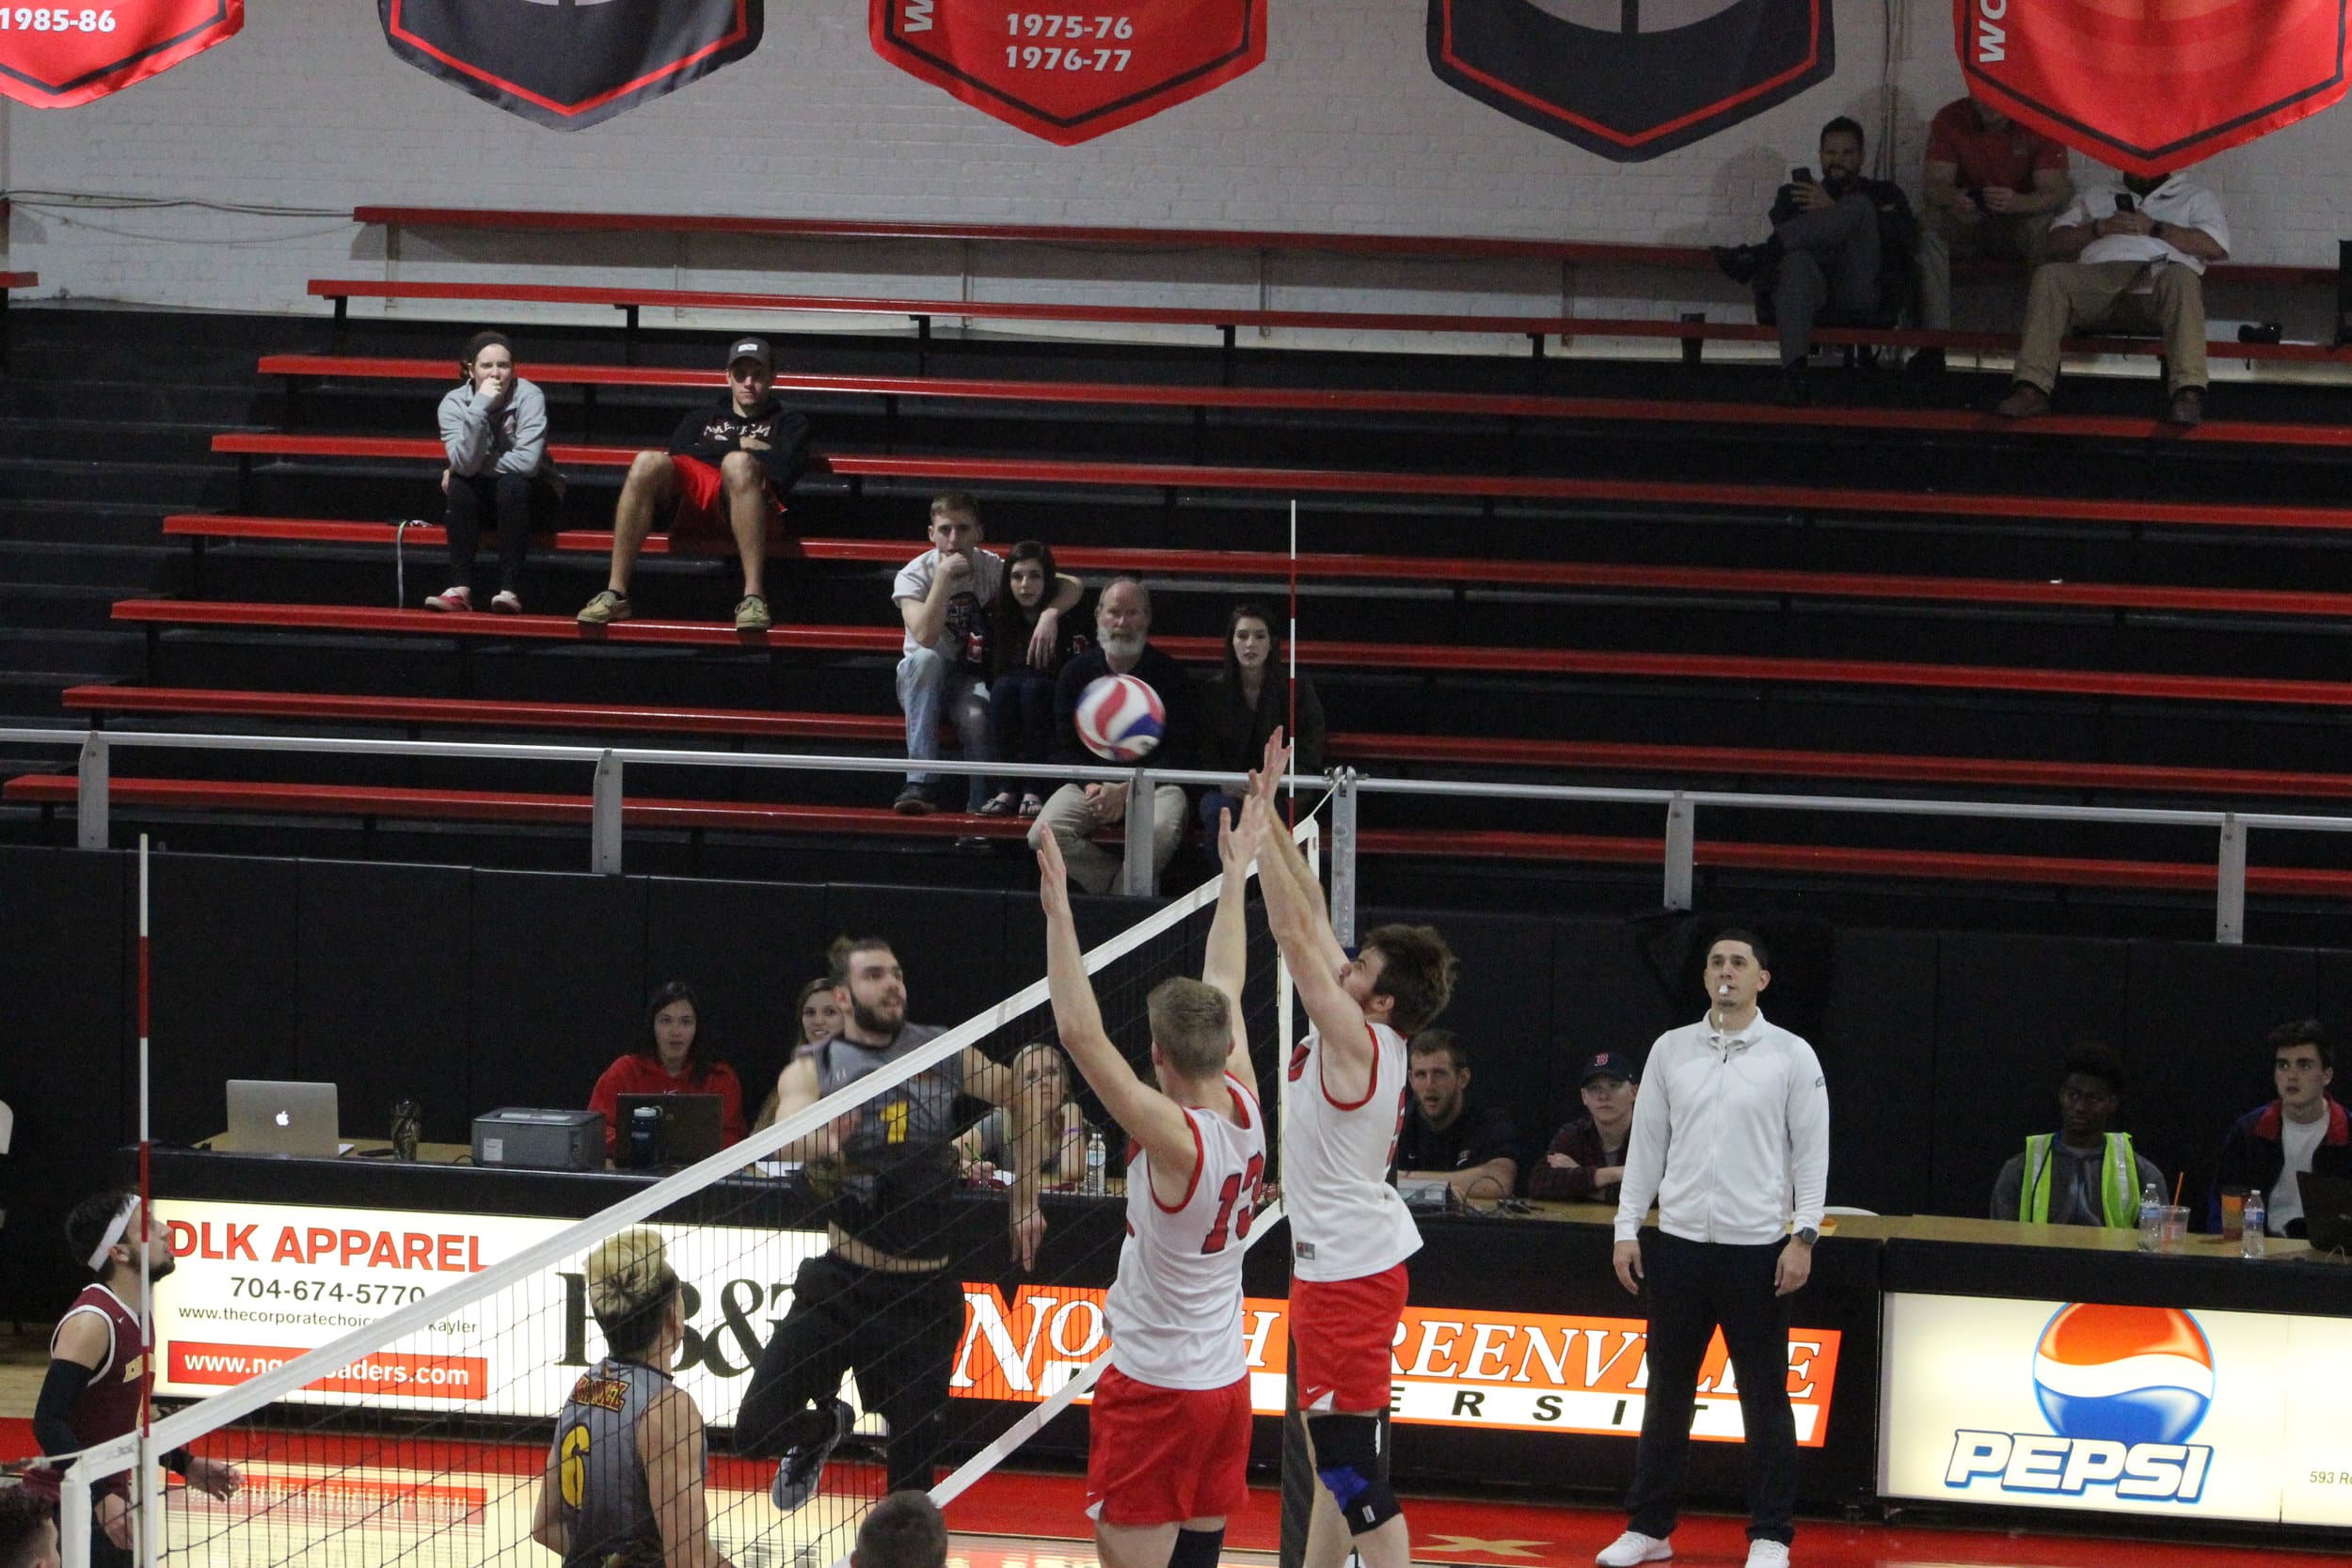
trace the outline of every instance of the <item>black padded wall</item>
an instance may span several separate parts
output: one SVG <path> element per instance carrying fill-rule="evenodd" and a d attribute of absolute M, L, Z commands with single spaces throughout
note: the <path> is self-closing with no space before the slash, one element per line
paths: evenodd
<path fill-rule="evenodd" d="M 645 973 L 648 882 L 638 878 L 478 871 L 473 873 L 470 980 L 473 1048 L 469 1097 L 473 1113 L 506 1105 L 584 1104 L 596 1078 L 614 1057 L 636 1043 L 647 993 Z"/>
<path fill-rule="evenodd" d="M 151 1127 L 157 1140 L 186 1143 L 220 1132 L 226 1125 L 225 1082 L 230 1079 L 291 1079 L 297 1076 L 298 972 L 297 967 L 298 862 L 160 853 L 151 857 Z M 136 930 L 135 857 L 132 857 L 123 927 L 128 952 Z"/>

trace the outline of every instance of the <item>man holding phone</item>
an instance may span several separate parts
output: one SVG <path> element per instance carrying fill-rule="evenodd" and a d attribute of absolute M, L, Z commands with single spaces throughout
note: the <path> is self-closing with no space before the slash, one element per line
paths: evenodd
<path fill-rule="evenodd" d="M 1951 263 L 1953 257 L 2009 256 L 2025 261 L 2028 271 L 2045 261 L 2047 236 L 2054 219 L 2074 195 L 2065 146 L 1969 96 L 1946 104 L 1931 119 L 1924 157 L 1923 211 L 1917 261 L 1920 326 L 1941 332 L 1951 327 Z M 1944 369 L 1943 350 L 1931 348 L 1913 357 L 1912 367 L 1925 372 Z"/>
<path fill-rule="evenodd" d="M 2048 413 L 2058 372 L 2060 341 L 2085 328 L 2161 334 L 2169 373 L 2160 418 L 2186 427 L 2201 422 L 2207 378 L 2206 325 L 2201 281 L 2205 266 L 2230 255 L 2230 233 L 2220 203 L 2212 191 L 2177 171 L 2156 179 L 2134 175 L 2077 195 L 2049 233 L 2050 261 L 2033 274 L 2011 389 L 1994 411 L 2003 418 L 2023 419 Z"/>
<path fill-rule="evenodd" d="M 1783 374 L 1774 401 L 1783 406 L 1800 405 L 1811 400 L 1805 367 L 1813 328 L 1828 309 L 1849 322 L 1864 323 L 1899 305 L 1917 229 L 1908 201 L 1897 185 L 1864 177 L 1865 133 L 1858 122 L 1842 115 L 1824 125 L 1820 139 L 1820 177 L 1803 167 L 1795 169 L 1769 214 L 1773 232 L 1762 244 L 1713 248 L 1718 266 L 1736 282 L 1756 285 L 1759 321 L 1771 319 L 1778 327 Z"/>

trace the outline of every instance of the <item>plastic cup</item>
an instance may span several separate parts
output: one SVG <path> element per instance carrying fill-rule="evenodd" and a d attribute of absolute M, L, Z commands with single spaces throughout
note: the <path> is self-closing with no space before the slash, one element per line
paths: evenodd
<path fill-rule="evenodd" d="M 2186 1207 L 2167 1205 L 2160 1212 L 2160 1235 L 2159 1251 L 2166 1253 L 2179 1253 L 2184 1249 L 2187 1233 L 2188 1211 Z"/>

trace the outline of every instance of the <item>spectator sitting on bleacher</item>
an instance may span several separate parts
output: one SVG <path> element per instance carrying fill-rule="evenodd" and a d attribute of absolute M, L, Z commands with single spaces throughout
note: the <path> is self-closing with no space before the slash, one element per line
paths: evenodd
<path fill-rule="evenodd" d="M 1586 1113 L 1563 1126 L 1553 1136 L 1543 1161 L 1532 1169 L 1527 1184 L 1528 1196 L 1543 1201 L 1616 1203 L 1638 1092 L 1638 1071 L 1625 1052 L 1598 1052 L 1586 1060 L 1581 1075 L 1580 1096 Z"/>
<path fill-rule="evenodd" d="M 599 1077 L 590 1096 L 590 1108 L 604 1117 L 608 1157 L 616 1151 L 618 1141 L 618 1099 L 624 1095 L 706 1094 L 719 1096 L 723 1146 L 740 1142 L 746 1133 L 740 1084 L 732 1068 L 718 1059 L 703 1029 L 698 999 L 691 985 L 673 980 L 655 992 L 648 1008 L 647 1035 L 634 1050 L 615 1059 Z"/>
<path fill-rule="evenodd" d="M 604 625 L 630 618 L 628 592 L 640 549 L 660 508 L 670 507 L 670 528 L 681 537 L 724 541 L 731 533 L 743 570 L 744 591 L 733 616 L 737 630 L 764 630 L 771 624 L 763 582 L 767 529 L 782 515 L 786 497 L 806 464 L 810 427 L 804 416 L 786 410 L 770 395 L 775 371 L 772 350 L 763 339 L 744 338 L 732 343 L 727 362 L 728 396 L 682 419 L 665 451 L 640 451 L 631 463 L 615 513 L 610 580 L 577 615 L 582 625 Z"/>
<path fill-rule="evenodd" d="M 1294 770 L 1319 774 L 1325 767 L 1325 714 L 1312 682 L 1302 673 L 1293 684 L 1281 667 L 1269 612 L 1260 605 L 1243 602 L 1231 611 L 1224 641 L 1224 668 L 1219 677 L 1202 694 L 1200 768 L 1242 776 L 1260 761 L 1272 731 L 1279 727 L 1295 736 Z M 1238 823 L 1244 797 L 1226 789 L 1206 790 L 1197 811 L 1210 841 L 1217 835 L 1220 816 L 1228 813 Z"/>
<path fill-rule="evenodd" d="M 2033 274 L 2011 389 L 1994 411 L 2003 418 L 2027 418 L 2048 413 L 2058 372 L 2062 339 L 2080 329 L 2157 333 L 2164 339 L 2169 377 L 2160 417 L 2185 427 L 2201 423 L 2207 379 L 2206 325 L 2201 278 L 2207 264 L 2229 256 L 2230 233 L 2221 205 L 2212 191 L 2176 172 L 2159 179 L 2125 174 L 2120 185 L 2106 185 L 2078 194 L 2048 234 L 2049 261 Z"/>
<path fill-rule="evenodd" d="M 424 600 L 425 608 L 437 611 L 471 611 L 477 553 L 485 522 L 496 529 L 500 553 L 500 586 L 488 602 L 495 612 L 521 613 L 518 587 L 531 532 L 550 526 L 563 492 L 563 477 L 547 457 L 548 413 L 542 391 L 516 372 L 510 341 L 496 331 L 483 331 L 469 341 L 461 365 L 464 381 L 442 398 L 437 419 L 449 463 L 441 478 L 453 585 Z"/>
<path fill-rule="evenodd" d="M 1040 764 L 1052 760 L 1055 689 L 1062 668 L 1088 645 L 1086 636 L 1065 616 L 1059 595 L 1079 579 L 1058 573 L 1050 546 L 1035 539 L 1017 542 L 1007 560 L 1005 591 L 998 594 L 992 610 L 988 641 L 990 673 L 987 701 L 993 752 L 997 761 Z M 1009 815 L 1017 808 L 1022 817 L 1034 818 L 1043 807 L 1041 780 L 1000 779 L 1001 789 L 979 808 L 986 815 Z"/>
<path fill-rule="evenodd" d="M 1113 673 L 1136 675 L 1157 691 L 1167 714 L 1163 736 L 1149 760 L 1154 768 L 1191 769 L 1195 761 L 1195 716 L 1188 680 L 1181 665 L 1148 642 L 1152 615 L 1150 593 L 1137 578 L 1120 576 L 1103 590 L 1096 607 L 1097 647 L 1072 659 L 1062 672 L 1056 693 L 1056 761 L 1086 765 L 1102 761 L 1082 747 L 1074 724 L 1079 699 L 1092 682 Z M 1033 849 L 1049 832 L 1057 838 L 1072 880 L 1091 894 L 1110 892 L 1121 861 L 1091 841 L 1094 831 L 1124 822 L 1131 784 L 1120 782 L 1062 784 L 1048 800 L 1027 836 Z M 1186 824 L 1186 795 L 1181 787 L 1160 783 L 1152 792 L 1154 875 L 1165 871 L 1181 843 Z"/>
<path fill-rule="evenodd" d="M 2325 1030 L 2316 1019 L 2305 1019 L 2274 1028 L 2265 1041 L 2278 1097 L 2237 1118 L 2225 1137 L 2209 1197 L 2207 1229 L 2220 1231 L 2222 1194 L 2258 1189 L 2266 1196 L 2266 1231 L 2299 1238 L 2307 1231 L 2298 1173 L 2309 1171 L 2340 1179 L 2352 1178 L 2352 1123 L 2345 1107 L 2326 1092 L 2332 1081 L 2332 1050 Z"/>
<path fill-rule="evenodd" d="M 1005 583 L 1005 559 L 982 547 L 983 530 L 977 499 L 962 491 L 940 495 L 930 502 L 929 548 L 898 572 L 890 594 L 904 622 L 905 633 L 896 691 L 906 719 L 907 756 L 914 763 L 937 759 L 942 713 L 953 723 L 967 762 L 992 758 L 988 684 L 992 661 L 992 615 Z M 1049 657 L 1058 639 L 1061 612 L 1075 604 L 1083 590 L 1076 579 L 1062 576 L 1027 635 L 1024 651 L 1028 658 Z M 928 815 L 939 807 L 931 793 L 937 774 L 911 769 L 894 808 L 903 815 Z M 985 778 L 974 773 L 964 781 L 965 810 L 978 810 L 987 795 Z"/>
<path fill-rule="evenodd" d="M 1923 211 L 1917 255 L 1920 325 L 1931 332 L 1951 328 L 1951 262 L 1955 254 L 1970 258 L 1997 254 L 2024 261 L 2029 271 L 2044 261 L 2051 220 L 2073 195 L 2066 148 L 2058 141 L 1968 96 L 1946 104 L 1931 119 L 1924 159 Z M 1914 370 L 1941 371 L 1945 353 L 1939 346 L 1922 351 L 1910 363 Z"/>
<path fill-rule="evenodd" d="M 1848 325 L 1870 325 L 1899 309 L 1917 229 L 1908 200 L 1897 185 L 1864 177 L 1865 133 L 1854 119 L 1841 116 L 1823 125 L 1818 145 L 1821 172 L 1817 182 L 1806 169 L 1782 187 L 1769 215 L 1773 232 L 1762 243 L 1713 248 L 1714 259 L 1727 277 L 1756 289 L 1759 321 L 1769 315 L 1777 325 L 1783 374 L 1773 401 L 1787 407 L 1811 401 L 1805 365 L 1815 325 L 1828 309 Z"/>
<path fill-rule="evenodd" d="M 1990 1207 L 1991 1218 L 2026 1223 L 2131 1228 L 2137 1225 L 2140 1196 L 2150 1182 L 2168 1195 L 2159 1169 L 2135 1151 L 2129 1134 L 2108 1130 L 2121 1100 L 2123 1074 L 2118 1053 L 2103 1044 L 2086 1043 L 2070 1052 L 2058 1093 L 2060 1132 L 2030 1135 L 2022 1153 L 2008 1160 L 1996 1178 Z"/>

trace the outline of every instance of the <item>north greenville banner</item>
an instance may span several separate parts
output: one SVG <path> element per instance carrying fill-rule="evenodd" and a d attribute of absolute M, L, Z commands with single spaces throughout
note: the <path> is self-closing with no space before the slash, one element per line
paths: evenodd
<path fill-rule="evenodd" d="M 1256 68 L 1265 57 L 1268 0 L 1091 0 L 1067 9 L 1039 10 L 1000 0 L 868 0 L 871 44 L 882 58 L 990 116 L 1058 146 L 1074 145 L 1127 126 L 1213 90 Z"/>
<path fill-rule="evenodd" d="M 0 93 L 30 107 L 69 107 L 94 101 L 158 73 L 236 34 L 243 25 L 244 0 L 117 0 L 113 5 L 0 8 Z"/>
<path fill-rule="evenodd" d="M 1622 163 L 1645 161 L 1702 140 L 1825 81 L 1836 69 L 1831 0 L 1429 0 L 1426 53 L 1438 78 L 1488 106 L 1601 156 Z"/>
<path fill-rule="evenodd" d="M 762 37 L 762 0 L 603 0 L 591 4 L 551 4 L 547 0 L 377 0 L 387 40 L 398 56 L 469 94 L 553 129 L 577 130 L 601 123 L 709 74 L 756 50 Z"/>
<path fill-rule="evenodd" d="M 2152 178 L 2185 166 L 2328 108 L 2344 94 L 2347 13 L 2352 0 L 1952 0 L 1957 49 L 1969 89 L 1979 100 L 2110 166 Z"/>

